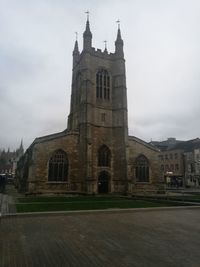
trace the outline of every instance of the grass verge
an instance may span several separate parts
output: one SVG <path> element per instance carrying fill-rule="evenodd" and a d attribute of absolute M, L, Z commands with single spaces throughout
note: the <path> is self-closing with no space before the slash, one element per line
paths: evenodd
<path fill-rule="evenodd" d="M 163 202 L 153 201 L 139 200 L 135 200 L 131 199 L 129 200 L 120 198 L 104 197 L 64 197 L 40 197 L 38 198 L 28 198 L 23 199 L 19 199 L 19 201 L 16 205 L 17 212 L 33 212 L 62 211 L 85 210 L 111 209 L 116 208 L 124 209 L 129 208 L 139 208 L 158 207 L 177 206 L 177 203 L 167 202 L 168 201 Z M 25 203 L 25 199 L 28 201 Z"/>

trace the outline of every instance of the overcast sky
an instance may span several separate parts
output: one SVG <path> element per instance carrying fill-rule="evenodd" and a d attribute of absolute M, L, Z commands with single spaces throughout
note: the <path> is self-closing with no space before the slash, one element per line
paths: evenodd
<path fill-rule="evenodd" d="M 75 38 L 75 32 L 78 32 L 79 49 L 82 50 L 82 34 L 85 28 L 86 16 L 83 12 L 88 9 L 90 13 L 90 25 L 93 36 L 93 46 L 97 48 L 104 48 L 103 40 L 107 40 L 108 52 L 113 52 L 117 29 L 116 19 L 121 19 L 121 31 L 124 42 L 127 76 L 129 129 L 129 133 L 147 141 L 154 140 L 163 140 L 169 137 L 175 137 L 182 140 L 195 138 L 200 136 L 200 125 L 199 121 L 200 105 L 200 0 L 195 0 L 94 0 L 73 0 L 0 0 L 0 141 L 0 148 L 16 149 L 19 145 L 22 137 L 26 149 L 36 137 L 61 131 L 66 128 L 70 104 L 70 100 L 72 68 L 72 54 Z"/>

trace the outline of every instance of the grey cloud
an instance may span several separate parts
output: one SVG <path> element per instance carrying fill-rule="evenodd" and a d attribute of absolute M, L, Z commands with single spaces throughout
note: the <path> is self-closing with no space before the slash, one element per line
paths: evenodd
<path fill-rule="evenodd" d="M 162 139 L 172 136 L 182 139 L 192 138 L 200 135 L 199 117 L 200 107 L 199 103 L 200 95 L 200 39 L 199 35 L 200 21 L 199 13 L 200 5 L 199 1 L 174 0 L 166 1 L 154 0 L 134 1 L 130 0 L 124 1 L 117 0 L 101 1 L 79 1 L 19 0 L 2 0 L 0 4 L 0 55 L 0 121 L 3 126 L 0 135 L 0 147 L 7 147 L 16 148 L 22 136 L 27 147 L 35 137 L 62 130 L 66 127 L 67 113 L 69 113 L 72 59 L 71 55 L 74 43 L 74 32 L 79 31 L 79 47 L 82 48 L 82 35 L 85 25 L 85 9 L 89 9 L 91 13 L 90 20 L 91 29 L 93 34 L 93 45 L 98 48 L 103 48 L 103 40 L 108 39 L 108 51 L 113 51 L 117 28 L 116 19 L 121 19 L 121 27 L 126 59 L 129 117 L 129 133 L 148 140 Z"/>

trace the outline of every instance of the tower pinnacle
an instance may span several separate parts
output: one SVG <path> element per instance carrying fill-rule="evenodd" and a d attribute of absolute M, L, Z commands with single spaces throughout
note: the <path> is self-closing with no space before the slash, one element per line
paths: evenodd
<path fill-rule="evenodd" d="M 87 14 L 86 28 L 84 33 L 83 34 L 83 50 L 89 50 L 92 46 L 92 34 L 90 30 L 89 17 L 89 11 L 84 12 Z"/>
<path fill-rule="evenodd" d="M 78 54 L 79 56 L 80 52 L 79 54 L 78 43 L 78 42 L 76 39 L 73 52 L 73 55 L 77 55 Z"/>
<path fill-rule="evenodd" d="M 116 22 L 117 24 L 118 22 L 117 40 L 116 38 L 115 45 L 115 52 L 117 56 L 124 57 L 123 46 L 123 41 L 121 37 L 120 22 L 119 18 Z"/>
<path fill-rule="evenodd" d="M 79 53 L 78 44 L 78 32 L 75 32 L 76 36 L 75 45 L 74 46 L 73 55 L 77 54 L 81 54 Z"/>
<path fill-rule="evenodd" d="M 105 47 L 104 52 L 107 53 L 108 52 L 107 49 L 107 41 L 106 40 L 104 41 Z"/>
<path fill-rule="evenodd" d="M 79 59 L 79 56 L 80 54 L 78 46 L 78 42 L 77 37 L 78 39 L 78 33 L 76 32 L 75 31 L 76 37 L 73 53 L 73 66 L 75 66 Z"/>

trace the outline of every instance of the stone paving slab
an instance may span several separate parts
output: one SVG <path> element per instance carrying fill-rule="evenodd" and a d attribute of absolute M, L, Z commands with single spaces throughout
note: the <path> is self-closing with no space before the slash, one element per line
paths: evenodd
<path fill-rule="evenodd" d="M 85 267 L 108 266 L 155 267 L 159 266 L 164 267 L 170 266 L 177 267 L 200 267 L 200 213 L 198 209 L 181 209 L 155 210 L 148 212 L 144 211 L 138 212 L 94 213 L 80 215 L 38 216 L 32 216 L 24 217 L 16 216 L 2 217 L 0 221 L 0 267 L 40 267 L 87 266 Z"/>
<path fill-rule="evenodd" d="M 1 215 L 5 215 L 10 213 L 14 213 L 16 212 L 15 201 L 16 203 L 16 198 L 24 196 L 23 194 L 18 193 L 16 189 L 13 184 L 7 184 L 4 193 L 0 193 L 0 213 Z"/>

